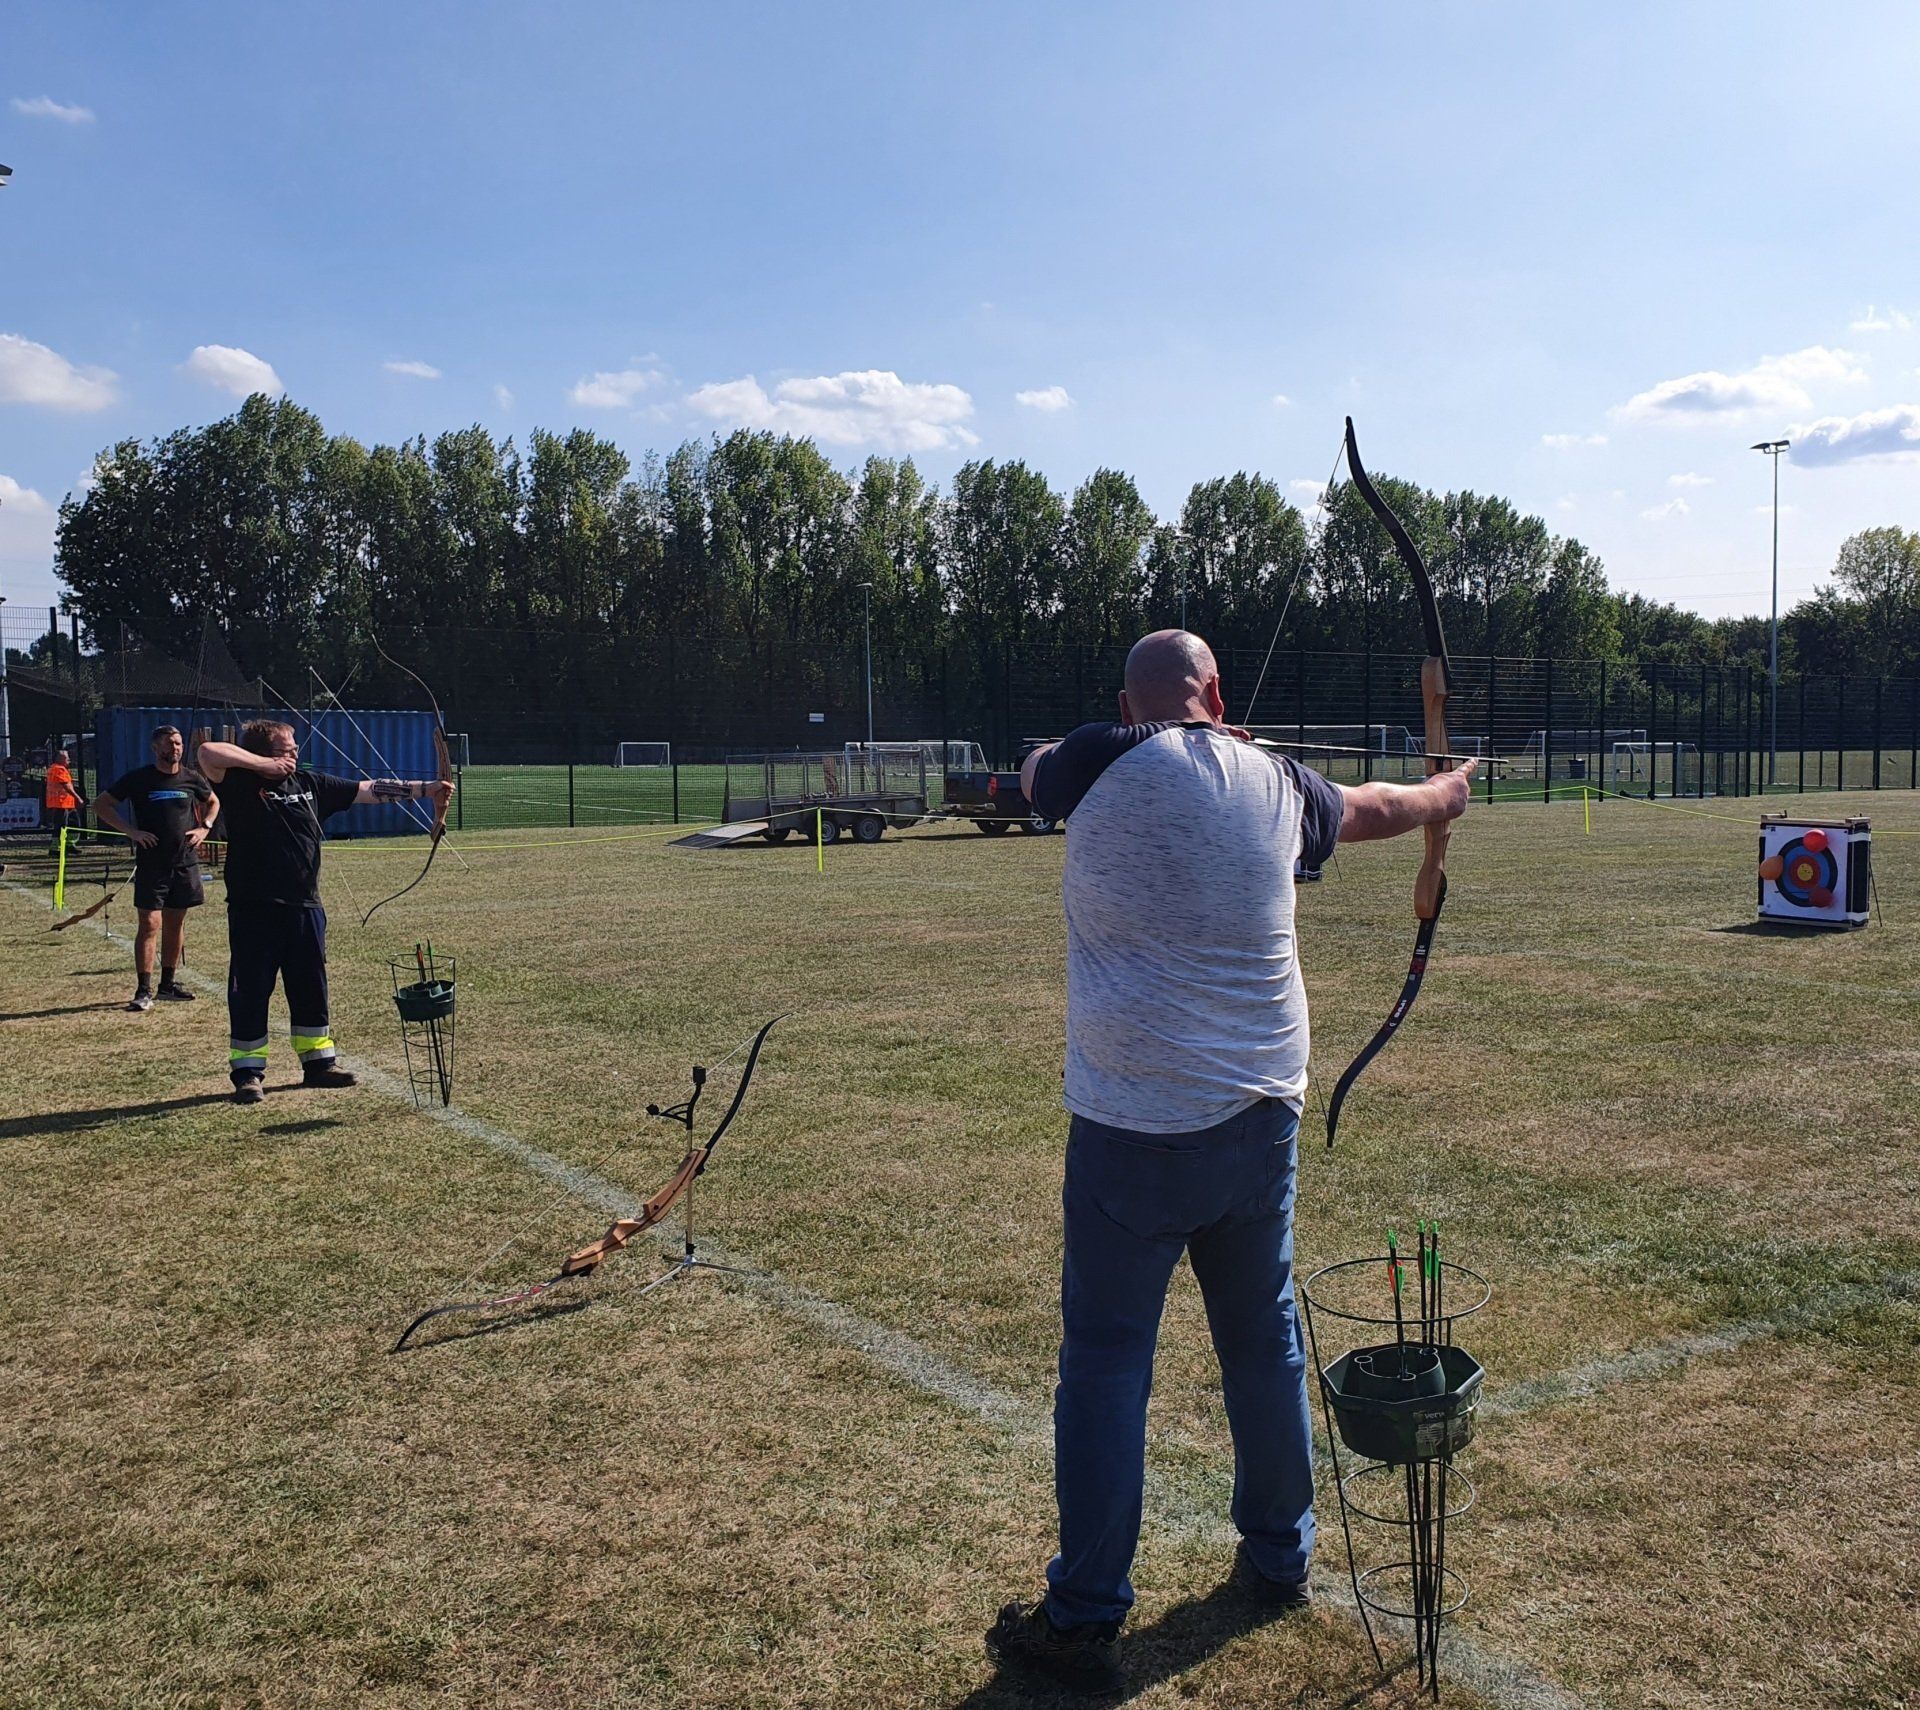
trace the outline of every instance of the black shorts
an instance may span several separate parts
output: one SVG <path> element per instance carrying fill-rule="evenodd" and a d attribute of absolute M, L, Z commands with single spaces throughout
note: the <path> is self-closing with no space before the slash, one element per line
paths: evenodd
<path fill-rule="evenodd" d="M 133 883 L 134 907 L 139 911 L 187 909 L 200 906 L 205 899 L 198 862 L 190 861 L 177 866 L 148 868 L 137 863 Z"/>

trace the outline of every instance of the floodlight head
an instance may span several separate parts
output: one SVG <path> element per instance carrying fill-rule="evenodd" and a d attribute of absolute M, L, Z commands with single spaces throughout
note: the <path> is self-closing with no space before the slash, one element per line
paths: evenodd
<path fill-rule="evenodd" d="M 1789 447 L 1790 441 L 1782 439 L 1776 441 L 1758 442 L 1749 448 L 1762 452 L 1775 455 Z"/>
<path fill-rule="evenodd" d="M 5 188 L 11 175 L 12 169 L 8 166 L 0 165 L 0 188 Z"/>

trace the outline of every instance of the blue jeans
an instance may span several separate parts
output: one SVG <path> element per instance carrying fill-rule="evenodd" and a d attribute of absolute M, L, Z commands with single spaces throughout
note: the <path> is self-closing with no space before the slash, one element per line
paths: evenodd
<path fill-rule="evenodd" d="M 1048 1567 L 1048 1613 L 1056 1625 L 1120 1621 L 1135 1598 L 1128 1578 L 1141 1524 L 1147 1411 L 1155 1346 L 1167 1285 L 1183 1252 L 1188 1253 L 1205 1302 L 1235 1450 L 1233 1517 L 1257 1569 L 1276 1581 L 1304 1579 L 1314 1536 L 1306 1356 L 1291 1274 L 1298 1115 L 1277 1101 L 1263 1100 L 1213 1128 L 1182 1134 L 1143 1134 L 1073 1117 L 1064 1183 L 1063 1334 L 1055 1412 L 1056 1487 L 1061 1548 Z"/>

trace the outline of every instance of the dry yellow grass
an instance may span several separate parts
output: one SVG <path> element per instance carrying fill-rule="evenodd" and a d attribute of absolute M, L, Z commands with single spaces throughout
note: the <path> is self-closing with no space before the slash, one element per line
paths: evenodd
<path fill-rule="evenodd" d="M 1 891 L 0 1124 L 9 1181 L 0 1389 L 10 1491 L 0 1529 L 0 1702 L 39 1705 L 963 1705 L 1024 1702 L 989 1676 L 978 1640 L 997 1602 L 1035 1586 L 1052 1526 L 1046 1428 L 1055 1327 L 1061 998 L 1060 841 L 928 832 L 814 858 L 797 847 L 688 855 L 654 842 L 478 837 L 363 932 L 338 883 L 367 901 L 412 875 L 415 849 L 330 854 L 336 1034 L 351 1055 L 399 1068 L 385 960 L 427 936 L 462 963 L 457 1103 L 480 1121 L 644 1195 L 672 1170 L 680 1133 L 640 1115 L 773 1012 L 790 1009 L 699 1201 L 705 1226 L 780 1287 L 701 1279 L 637 1299 L 652 1251 L 615 1260 L 589 1305 L 386 1356 L 397 1328 L 523 1227 L 481 1289 L 541 1276 L 607 1221 L 506 1155 L 377 1093 L 274 1092 L 253 1112 L 222 1102 L 225 1019 L 218 1000 L 125 1016 L 125 954 L 84 927 L 53 937 L 40 901 Z M 1454 1542 L 1475 1589 L 1449 1701 L 1714 1706 L 1907 1704 L 1915 1687 L 1912 1531 L 1900 1531 L 1915 1409 L 1915 1039 L 1920 1036 L 1920 797 L 1873 797 L 1885 925 L 1812 940 L 1749 935 L 1753 822 L 1609 803 L 1586 838 L 1575 806 L 1478 808 L 1454 842 L 1455 890 L 1416 1015 L 1360 1084 L 1330 1158 L 1309 1108 L 1300 1237 L 1307 1265 L 1377 1248 L 1383 1224 L 1432 1215 L 1499 1290 L 1470 1337 L 1497 1406 L 1475 1451 L 1484 1508 Z M 1216 1589 L 1227 1565 L 1225 1428 L 1195 1292 L 1183 1272 L 1168 1314 L 1153 1415 L 1154 1492 L 1128 1652 L 1141 1705 L 1411 1703 L 1410 1680 L 1376 1685 L 1364 1640 L 1343 1616 L 1338 1527 L 1322 1508 L 1326 1604 L 1310 1620 L 1257 1629 Z M 1410 948 L 1411 849 L 1352 849 L 1302 904 L 1323 1085 L 1384 1015 Z M 803 1297 L 914 1341 L 981 1404 L 944 1400 L 799 1308 Z M 1740 1335 L 1648 1373 L 1621 1359 L 1732 1325 Z M 193 923 L 192 966 L 219 977 L 222 921 L 212 907 Z M 1561 1397 L 1567 1372 L 1597 1373 L 1598 1393 Z"/>

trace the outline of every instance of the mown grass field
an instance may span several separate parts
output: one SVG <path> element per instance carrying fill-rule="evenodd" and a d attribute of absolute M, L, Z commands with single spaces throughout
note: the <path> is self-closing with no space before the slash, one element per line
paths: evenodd
<path fill-rule="evenodd" d="M 267 1103 L 244 1111 L 224 1101 L 225 1020 L 219 998 L 126 1015 L 128 953 L 86 924 L 55 936 L 38 873 L 15 862 L 0 887 L 0 1125 L 8 1182 L 0 1370 L 8 1500 L 0 1510 L 0 1703 L 25 1706 L 1010 1706 L 1035 1700 L 990 1675 L 979 1640 L 998 1603 L 1037 1588 L 1052 1528 L 1048 1412 L 1056 1331 L 1064 841 L 931 828 L 865 847 L 677 851 L 650 833 L 467 832 L 420 888 L 360 927 L 357 911 L 418 871 L 418 843 L 328 851 L 336 1037 L 375 1077 L 351 1094 L 301 1092 L 278 1036 Z M 1453 839 L 1453 891 L 1419 1008 L 1353 1094 L 1331 1155 L 1309 1104 L 1299 1220 L 1303 1266 L 1365 1253 L 1427 1216 L 1497 1290 L 1466 1339 L 1489 1373 L 1479 1441 L 1464 1459 L 1482 1494 L 1448 1546 L 1474 1593 L 1442 1649 L 1448 1702 L 1471 1707 L 1901 1707 L 1920 1694 L 1920 1371 L 1920 974 L 1920 797 L 1889 793 L 1809 802 L 1873 815 L 1883 918 L 1861 933 L 1800 938 L 1752 931 L 1756 803 L 1600 804 L 1477 806 Z M 1381 1683 L 1348 1606 L 1336 1508 L 1325 1492 L 1314 1614 L 1264 1627 L 1220 1587 L 1231 1559 L 1227 1435 L 1196 1289 L 1181 1272 L 1163 1330 L 1129 1667 L 1138 1705 L 1411 1705 L 1408 1674 Z M 672 1172 L 682 1137 L 642 1113 L 781 1010 L 746 1107 L 699 1192 L 701 1223 L 753 1279 L 699 1278 L 638 1298 L 667 1241 L 625 1254 L 565 1307 L 463 1322 L 394 1358 L 393 1336 L 517 1232 L 474 1292 L 541 1277 Z M 1386 1014 L 1411 948 L 1411 842 L 1346 849 L 1300 911 L 1322 1089 Z M 386 963 L 424 938 L 461 959 L 455 1121 L 406 1103 Z M 218 985 L 223 921 L 216 906 L 194 918 L 189 966 Z"/>

